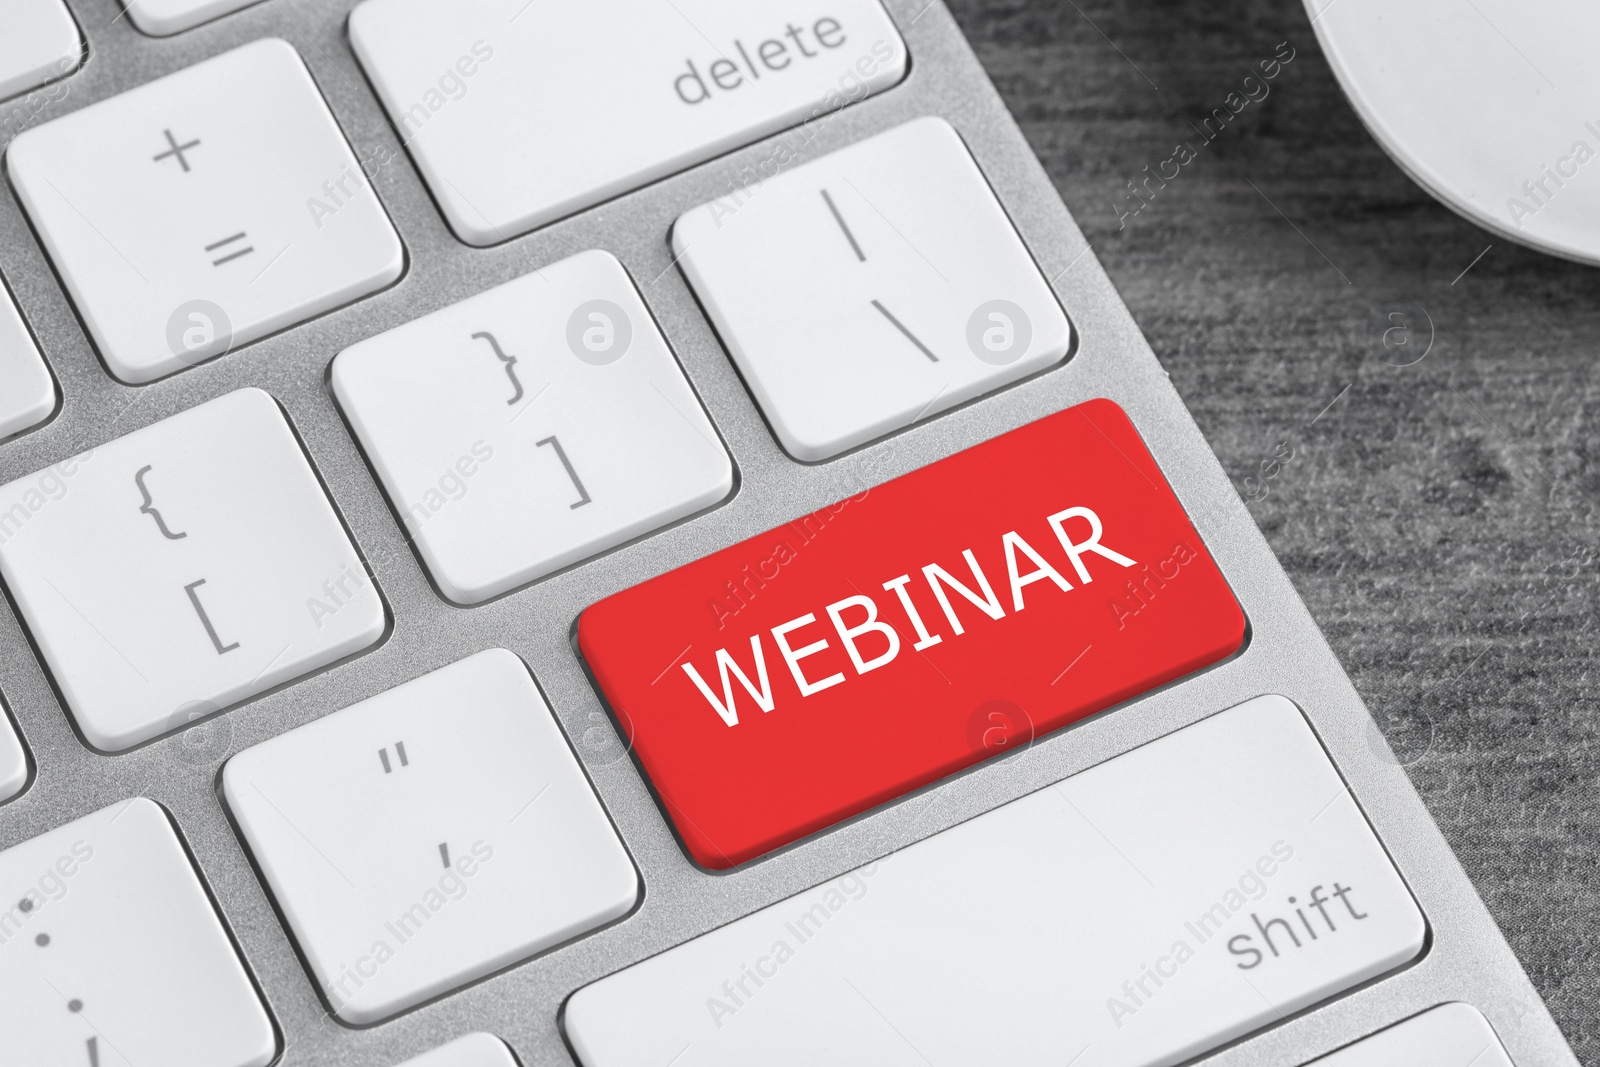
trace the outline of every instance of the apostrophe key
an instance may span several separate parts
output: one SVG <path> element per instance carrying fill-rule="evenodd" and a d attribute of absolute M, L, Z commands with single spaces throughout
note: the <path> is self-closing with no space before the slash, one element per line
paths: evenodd
<path fill-rule="evenodd" d="M 327 1001 L 339 1019 L 358 1026 L 373 1023 L 609 922 L 631 910 L 641 890 L 636 871 L 524 664 L 504 649 L 490 648 L 246 750 L 226 763 L 222 791 Z"/>

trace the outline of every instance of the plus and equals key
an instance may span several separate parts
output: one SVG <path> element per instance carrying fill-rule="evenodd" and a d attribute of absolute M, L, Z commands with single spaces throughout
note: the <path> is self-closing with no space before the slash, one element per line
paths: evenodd
<path fill-rule="evenodd" d="M 163 129 L 163 135 L 168 147 L 163 151 L 153 156 L 152 160 L 157 163 L 171 158 L 181 166 L 181 172 L 187 174 L 193 170 L 187 154 L 201 145 L 201 139 L 195 138 L 180 142 L 169 129 Z M 209 254 L 228 249 L 212 261 L 213 266 L 219 266 L 253 252 L 253 246 L 237 247 L 237 242 L 244 240 L 248 236 L 244 230 L 204 246 L 204 251 Z"/>

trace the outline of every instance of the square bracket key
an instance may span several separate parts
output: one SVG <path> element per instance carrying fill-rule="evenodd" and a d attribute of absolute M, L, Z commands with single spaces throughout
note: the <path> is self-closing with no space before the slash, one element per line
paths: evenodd
<path fill-rule="evenodd" d="M 13 140 L 5 156 L 9 176 L 106 363 L 116 378 L 133 385 L 163 377 L 370 294 L 399 278 L 404 260 L 401 242 L 304 64 L 289 43 L 274 38 L 259 40 L 26 131 Z"/>
<path fill-rule="evenodd" d="M 608 252 L 586 251 L 353 346 L 337 355 L 331 375 L 333 391 L 439 588 L 455 604 L 475 604 L 709 507 L 732 491 L 733 466 L 622 264 Z"/>
<path fill-rule="evenodd" d="M 190 723 L 373 645 L 386 629 L 384 606 L 275 400 L 258 389 L 243 389 L 217 398 L 0 488 L 0 571 L 86 740 L 99 751 L 120 751 Z"/>

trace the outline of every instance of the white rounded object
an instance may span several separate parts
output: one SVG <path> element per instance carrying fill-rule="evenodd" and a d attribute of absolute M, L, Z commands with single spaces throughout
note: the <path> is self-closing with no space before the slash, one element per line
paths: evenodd
<path fill-rule="evenodd" d="M 1573 0 L 1550 0 L 1536 5 L 1498 0 L 1304 0 L 1322 48 L 1361 119 L 1381 145 L 1415 181 L 1451 209 L 1506 239 L 1579 262 L 1600 265 L 1600 67 L 1591 54 L 1600 34 L 1600 6 Z"/>

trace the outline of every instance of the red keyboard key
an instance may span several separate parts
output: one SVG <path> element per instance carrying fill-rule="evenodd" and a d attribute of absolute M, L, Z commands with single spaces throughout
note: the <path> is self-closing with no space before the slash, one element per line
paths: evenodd
<path fill-rule="evenodd" d="M 1045 418 L 607 598 L 583 612 L 577 633 L 581 651 L 692 858 L 708 869 L 734 866 L 1227 657 L 1244 642 L 1245 616 L 1126 414 L 1110 400 L 1094 400 Z"/>

